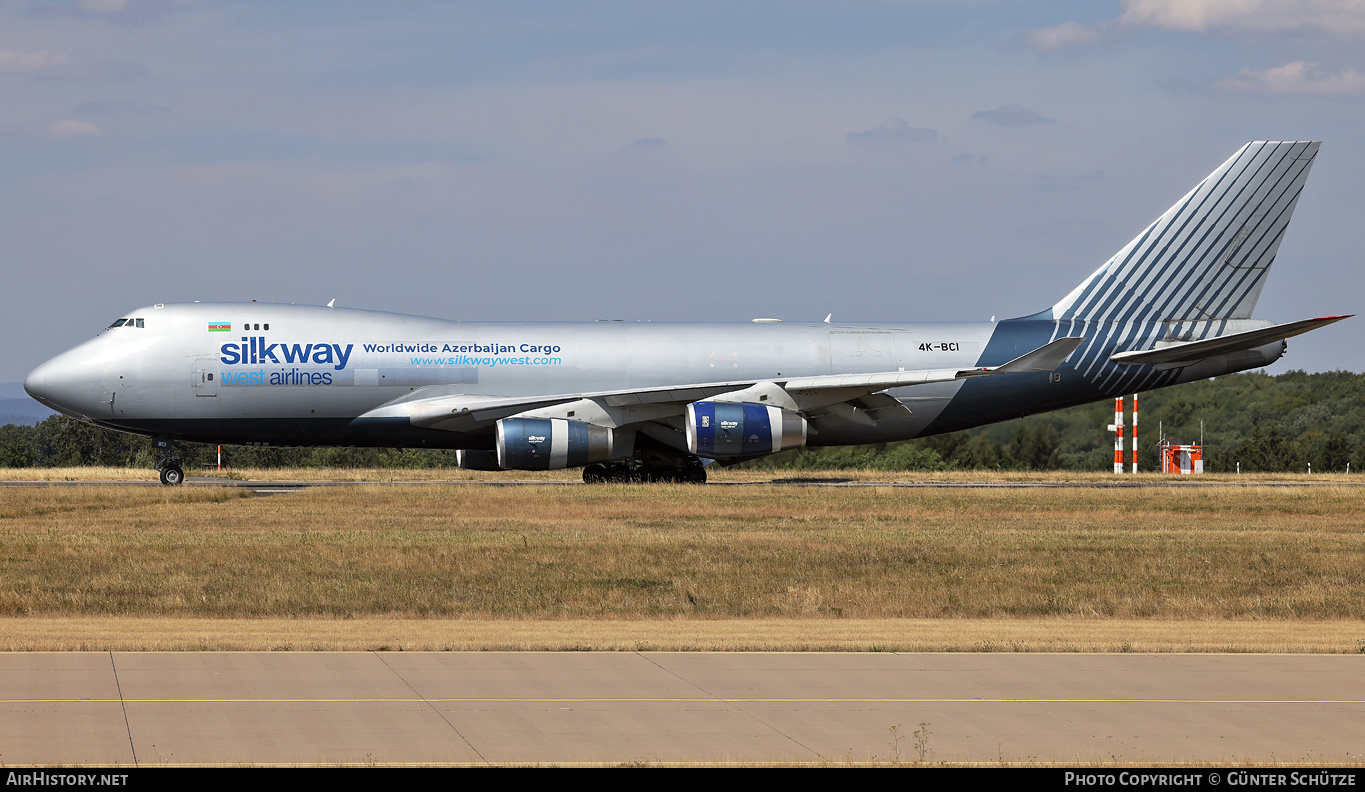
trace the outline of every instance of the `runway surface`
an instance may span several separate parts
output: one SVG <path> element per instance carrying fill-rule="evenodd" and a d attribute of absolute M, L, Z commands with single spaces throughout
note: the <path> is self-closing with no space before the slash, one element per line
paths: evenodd
<path fill-rule="evenodd" d="M 789 762 L 837 765 L 875 760 L 970 762 L 1024 761 L 1361 763 L 1365 758 L 1365 655 L 1141 655 L 706 653 L 37 653 L 0 655 L 0 763 L 9 764 L 305 764 L 714 763 Z"/>

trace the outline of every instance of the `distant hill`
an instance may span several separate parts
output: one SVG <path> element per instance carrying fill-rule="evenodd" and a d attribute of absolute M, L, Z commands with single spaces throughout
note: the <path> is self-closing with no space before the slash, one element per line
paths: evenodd
<path fill-rule="evenodd" d="M 12 382 L 8 383 L 0 383 L 0 425 L 34 425 L 56 413 L 34 400 L 24 391 L 22 383 Z"/>

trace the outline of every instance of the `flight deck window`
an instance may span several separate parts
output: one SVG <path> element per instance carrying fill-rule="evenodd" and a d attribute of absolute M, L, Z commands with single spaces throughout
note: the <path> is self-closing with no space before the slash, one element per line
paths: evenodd
<path fill-rule="evenodd" d="M 110 329 L 123 326 L 128 320 L 125 318 L 119 318 L 106 329 Z"/>
<path fill-rule="evenodd" d="M 135 320 L 137 328 L 144 328 L 144 319 L 140 318 Z"/>

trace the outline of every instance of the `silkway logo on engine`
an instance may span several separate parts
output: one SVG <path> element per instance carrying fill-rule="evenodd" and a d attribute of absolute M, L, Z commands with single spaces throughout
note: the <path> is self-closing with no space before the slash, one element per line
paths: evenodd
<path fill-rule="evenodd" d="M 355 346 L 349 343 L 343 348 L 338 344 L 314 343 L 305 344 L 267 343 L 265 337 L 241 337 L 242 344 L 225 344 L 220 347 L 221 362 L 226 365 L 261 365 L 268 361 L 278 364 L 331 364 L 336 371 L 344 370 Z"/>

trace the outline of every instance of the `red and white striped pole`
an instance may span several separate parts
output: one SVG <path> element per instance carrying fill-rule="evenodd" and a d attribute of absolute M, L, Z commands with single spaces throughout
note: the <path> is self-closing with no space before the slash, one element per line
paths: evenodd
<path fill-rule="evenodd" d="M 1132 401 L 1132 426 L 1130 435 L 1131 437 L 1131 474 L 1138 474 L 1138 394 L 1133 394 Z"/>
<path fill-rule="evenodd" d="M 1114 474 L 1123 474 L 1124 430 L 1123 417 L 1123 398 L 1120 396 L 1115 398 L 1115 418 L 1114 422 L 1115 436 L 1114 459 Z"/>

